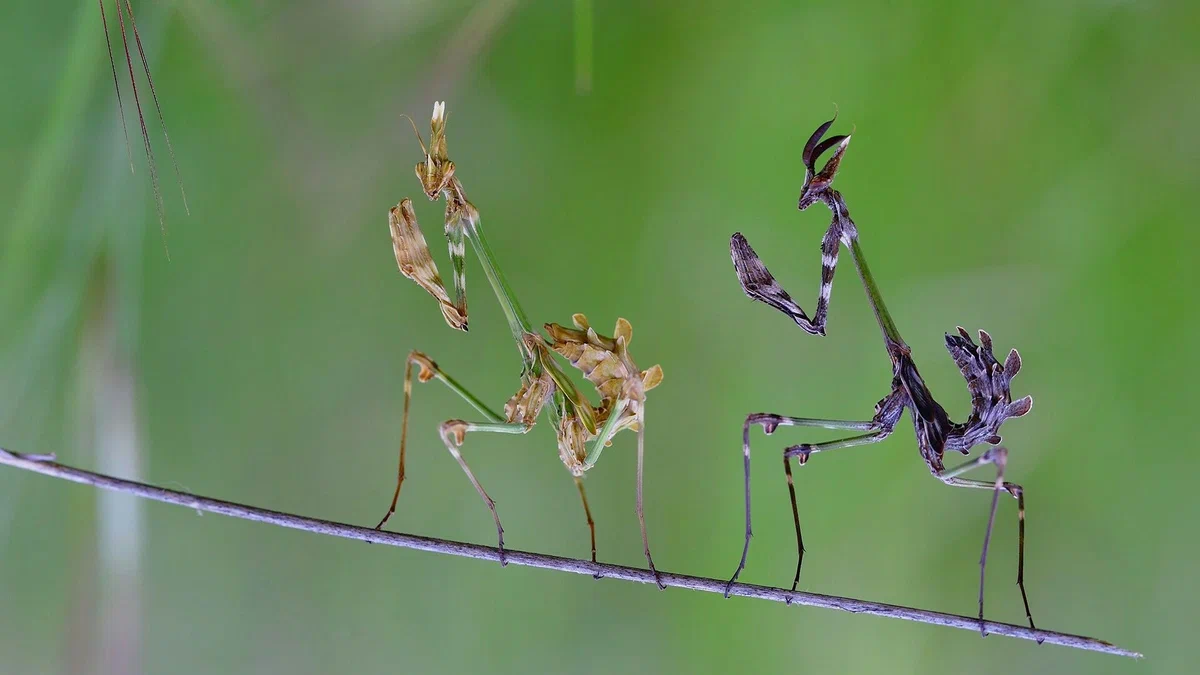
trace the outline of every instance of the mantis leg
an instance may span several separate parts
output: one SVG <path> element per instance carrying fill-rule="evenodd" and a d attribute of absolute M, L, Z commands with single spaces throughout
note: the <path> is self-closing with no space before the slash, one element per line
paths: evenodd
<path fill-rule="evenodd" d="M 726 587 L 726 596 L 745 566 L 752 533 L 751 514 L 750 465 L 750 430 L 755 425 L 760 425 L 769 436 L 780 426 L 800 426 L 847 430 L 867 431 L 872 433 L 845 440 L 813 445 L 793 446 L 787 449 L 784 457 L 796 528 L 798 548 L 797 583 L 800 564 L 804 552 L 793 483 L 788 460 L 793 456 L 809 454 L 838 447 L 849 447 L 880 441 L 892 432 L 894 422 L 864 421 L 851 421 L 790 417 L 767 413 L 757 413 L 748 416 L 743 426 L 743 442 L 745 489 L 745 535 L 743 551 L 738 566 Z M 804 452 L 797 448 L 808 448 Z"/>
<path fill-rule="evenodd" d="M 1025 508 L 1023 487 L 1017 484 L 1003 481 L 1003 476 L 1007 458 L 1007 450 L 1003 447 L 995 447 L 989 449 L 980 456 L 959 466 L 934 475 L 947 485 L 959 487 L 993 490 L 993 497 L 980 560 L 979 616 L 981 623 L 981 634 L 987 636 L 982 627 L 984 613 L 984 585 L 987 556 L 996 513 L 998 508 L 998 499 L 1001 491 L 1006 491 L 1018 500 L 1018 536 L 1019 540 L 1017 581 L 1030 627 L 1035 628 L 1030 610 L 1023 578 L 1025 530 Z M 995 482 L 960 478 L 960 475 L 986 464 L 994 464 L 996 468 L 996 477 Z"/>
<path fill-rule="evenodd" d="M 637 467 L 636 474 L 636 511 L 639 522 L 644 551 L 650 571 L 654 574 L 659 590 L 666 590 L 660 574 L 655 567 L 652 558 L 649 545 L 643 503 L 644 433 L 644 418 L 638 431 Z"/>
<path fill-rule="evenodd" d="M 805 549 L 804 549 L 793 477 L 791 469 L 790 458 L 797 457 L 800 465 L 806 464 L 810 455 L 820 452 L 854 447 L 882 441 L 892 433 L 892 428 L 888 427 L 879 429 L 870 433 L 818 444 L 801 444 L 788 447 L 784 450 L 783 457 L 796 533 L 798 555 L 796 570 L 792 586 L 792 591 L 796 590 L 800 576 Z"/>
<path fill-rule="evenodd" d="M 574 476 L 574 481 L 578 489 L 581 499 L 590 533 L 591 547 L 591 559 L 593 563 L 597 563 L 596 552 L 596 543 L 594 522 L 587 499 L 582 477 L 578 476 Z M 602 577 L 597 573 L 592 576 L 597 579 Z"/>
<path fill-rule="evenodd" d="M 501 552 L 503 548 L 502 529 L 492 501 L 480 485 L 458 451 L 462 436 L 467 431 L 496 431 L 506 433 L 525 433 L 529 429 L 523 424 L 506 424 L 504 418 L 493 411 L 437 366 L 435 362 L 421 352 L 413 351 L 407 356 L 404 384 L 404 398 L 398 470 L 396 486 L 389 509 L 375 528 L 381 530 L 395 510 L 405 474 L 406 445 L 409 415 L 412 395 L 413 365 L 418 367 L 417 379 L 423 383 L 437 378 L 489 420 L 483 424 L 471 424 L 455 421 L 442 424 L 442 436 L 450 452 L 460 464 L 492 513 L 499 533 Z"/>
<path fill-rule="evenodd" d="M 441 425 L 440 432 L 447 449 L 463 470 L 492 515 L 497 531 L 500 562 L 503 567 L 507 564 L 504 551 L 503 528 L 493 501 L 477 479 L 459 451 L 465 440 L 466 434 L 470 432 L 487 432 L 513 434 L 525 434 L 533 427 L 522 423 L 489 422 L 475 423 L 458 420 L 448 420 Z"/>
<path fill-rule="evenodd" d="M 732 257 L 739 282 L 747 296 L 770 306 L 791 318 L 803 331 L 815 335 L 825 335 L 825 325 L 839 250 L 840 225 L 836 217 L 822 242 L 822 274 L 815 314 L 811 321 L 804 311 L 779 284 L 742 234 L 736 233 L 732 236 L 730 244 Z"/>
<path fill-rule="evenodd" d="M 453 270 L 453 282 L 455 293 L 454 305 L 462 315 L 466 316 L 467 309 L 466 300 L 465 257 L 465 234 L 464 225 L 461 221 L 461 209 L 464 207 L 448 195 L 446 200 L 447 204 L 445 224 L 444 228 Z"/>
<path fill-rule="evenodd" d="M 666 589 L 654 564 L 650 550 L 644 511 L 643 486 L 644 482 L 644 457 L 645 419 L 643 410 L 640 414 L 638 430 L 637 466 L 636 471 L 636 513 L 638 518 L 645 556 L 650 570 L 653 574 L 660 590 Z M 595 464 L 606 445 L 617 431 L 617 424 L 624 409 L 623 407 L 611 412 L 605 426 L 600 429 L 585 457 L 585 466 L 590 469 Z M 593 562 L 595 560 L 593 549 Z"/>

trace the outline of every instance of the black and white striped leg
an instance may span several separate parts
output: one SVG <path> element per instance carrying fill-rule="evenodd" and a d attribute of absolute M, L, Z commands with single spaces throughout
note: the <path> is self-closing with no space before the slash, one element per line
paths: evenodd
<path fill-rule="evenodd" d="M 742 234 L 737 232 L 732 236 L 730 245 L 731 255 L 739 282 L 747 296 L 772 307 L 789 317 L 806 333 L 825 336 L 825 326 L 835 270 L 838 258 L 840 234 L 837 230 L 836 224 L 830 228 L 822 242 L 822 273 L 816 309 L 814 317 L 810 319 L 806 313 L 791 297 L 776 280 Z"/>

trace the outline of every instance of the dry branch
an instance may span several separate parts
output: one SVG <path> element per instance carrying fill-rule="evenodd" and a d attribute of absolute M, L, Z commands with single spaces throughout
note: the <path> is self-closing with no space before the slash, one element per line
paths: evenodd
<path fill-rule="evenodd" d="M 391 532 L 311 518 L 214 499 L 104 475 L 56 463 L 53 456 L 18 454 L 0 448 L 0 463 L 47 476 L 189 508 L 324 535 L 483 560 L 499 561 L 499 551 L 492 547 Z M 975 618 L 856 599 L 740 583 L 735 583 L 730 590 L 731 595 L 887 617 L 973 631 L 980 630 L 980 621 Z M 650 584 L 655 583 L 655 575 L 650 570 L 505 549 L 506 561 L 512 564 L 586 575 L 600 574 L 604 578 Z M 986 621 L 984 626 L 989 634 L 1005 636 L 1122 656 L 1141 658 L 1141 654 L 1089 637 L 1031 628 L 1019 625 Z M 721 594 L 727 589 L 724 580 L 661 572 L 661 581 L 665 586 Z"/>

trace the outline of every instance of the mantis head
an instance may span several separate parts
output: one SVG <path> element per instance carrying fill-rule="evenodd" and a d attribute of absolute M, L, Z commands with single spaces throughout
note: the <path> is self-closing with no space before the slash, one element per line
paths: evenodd
<path fill-rule="evenodd" d="M 414 131 L 425 155 L 425 160 L 416 164 L 415 172 L 422 185 L 423 191 L 431 201 L 435 201 L 441 193 L 453 180 L 455 168 L 454 163 L 448 158 L 445 132 L 446 122 L 445 102 L 435 102 L 431 122 L 431 135 L 428 148 L 424 142 L 411 119 Z"/>
<path fill-rule="evenodd" d="M 802 159 L 806 168 L 805 177 L 797 207 L 802 210 L 820 200 L 831 184 L 838 169 L 842 157 L 850 141 L 851 135 L 837 135 L 824 140 L 821 139 L 836 119 L 836 113 L 834 118 L 821 125 L 810 137 L 803 150 Z M 815 169 L 815 164 L 822 154 L 836 145 L 836 151 L 819 172 Z"/>

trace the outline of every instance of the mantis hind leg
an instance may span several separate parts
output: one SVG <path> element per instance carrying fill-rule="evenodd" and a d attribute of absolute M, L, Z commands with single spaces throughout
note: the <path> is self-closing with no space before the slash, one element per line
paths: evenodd
<path fill-rule="evenodd" d="M 993 490 L 993 497 L 980 560 L 979 616 L 981 623 L 981 634 L 986 635 L 982 627 L 983 616 L 985 571 L 988 551 L 1000 493 L 1005 491 L 1018 500 L 1018 565 L 1017 584 L 1020 590 L 1025 611 L 1031 628 L 1036 628 L 1032 618 L 1023 577 L 1025 532 L 1025 513 L 1024 490 L 1021 485 L 1004 481 L 1003 476 L 1007 458 L 1007 450 L 1003 447 L 995 447 L 988 450 L 976 459 L 934 476 L 946 484 L 950 486 Z M 959 475 L 985 464 L 994 464 L 996 468 L 996 481 L 986 481 L 960 478 Z"/>
<path fill-rule="evenodd" d="M 743 428 L 743 443 L 745 510 L 745 533 L 743 549 L 739 563 L 726 588 L 726 598 L 745 566 L 752 535 L 750 473 L 750 429 L 759 424 L 769 436 L 780 426 L 800 426 L 847 430 L 857 430 L 871 432 L 865 435 L 823 444 L 792 446 L 784 451 L 785 468 L 788 472 L 788 481 L 796 527 L 798 550 L 797 574 L 793 589 L 798 582 L 799 571 L 804 551 L 793 482 L 787 461 L 794 456 L 803 455 L 802 463 L 811 453 L 843 447 L 848 447 L 879 441 L 891 433 L 895 422 L 865 421 L 852 421 L 791 417 L 768 413 L 758 413 L 747 416 Z"/>
<path fill-rule="evenodd" d="M 492 515 L 497 532 L 499 557 L 502 567 L 507 564 L 504 549 L 503 528 L 493 501 L 482 486 L 459 451 L 464 442 L 467 433 L 475 431 L 514 434 L 525 434 L 533 427 L 520 423 L 498 423 L 494 422 L 474 423 L 458 420 L 448 420 L 441 425 L 440 432 L 447 449 L 460 466 Z"/>
<path fill-rule="evenodd" d="M 804 465 L 811 455 L 820 452 L 859 446 L 880 442 L 892 433 L 892 429 L 884 427 L 869 433 L 823 443 L 794 445 L 785 449 L 783 453 L 784 464 L 795 527 L 797 543 L 797 566 L 791 590 L 796 591 L 800 576 L 805 549 L 804 548 L 792 471 L 790 461 L 795 456 L 799 464 Z"/>
<path fill-rule="evenodd" d="M 468 431 L 484 431 L 521 434 L 526 433 L 530 427 L 520 423 L 507 423 L 504 418 L 489 408 L 445 372 L 429 357 L 418 351 L 413 351 L 407 356 L 404 384 L 404 399 L 397 479 L 394 494 L 388 511 L 375 527 L 381 530 L 395 511 L 405 474 L 408 423 L 412 397 L 414 366 L 417 366 L 416 379 L 422 383 L 435 379 L 442 382 L 488 419 L 485 423 L 470 423 L 459 420 L 452 420 L 441 424 L 441 435 L 450 453 L 460 465 L 491 512 L 497 528 L 501 560 L 504 564 L 503 543 L 503 529 L 495 509 L 494 503 L 481 486 L 459 451 Z"/>
<path fill-rule="evenodd" d="M 588 502 L 582 478 L 581 476 L 573 476 L 574 480 L 579 492 L 584 510 L 590 534 L 591 550 L 591 562 L 597 563 L 596 550 L 596 545 L 595 526 Z M 597 572 L 592 576 L 597 579 L 602 578 L 602 575 Z"/>

